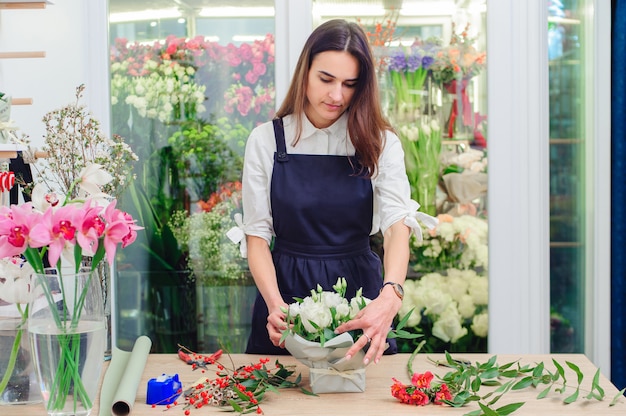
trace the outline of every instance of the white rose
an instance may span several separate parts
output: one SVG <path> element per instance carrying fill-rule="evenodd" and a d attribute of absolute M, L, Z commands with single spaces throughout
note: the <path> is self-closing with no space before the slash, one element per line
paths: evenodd
<path fill-rule="evenodd" d="M 350 307 L 346 300 L 340 304 L 336 306 L 336 314 L 335 316 L 337 320 L 340 320 L 346 317 L 350 317 Z"/>
<path fill-rule="evenodd" d="M 361 309 L 361 305 L 364 301 L 365 302 L 365 306 L 371 302 L 371 300 L 365 297 L 361 296 L 356 296 L 350 300 L 350 313 L 349 315 L 350 319 L 354 318 L 358 313 Z"/>
<path fill-rule="evenodd" d="M 467 281 L 461 277 L 455 275 L 451 276 L 450 273 L 445 280 L 445 289 L 452 297 L 455 301 L 460 302 L 463 296 L 467 295 L 467 290 L 469 285 Z"/>
<path fill-rule="evenodd" d="M 300 314 L 304 328 L 311 333 L 316 333 L 320 331 L 311 324 L 311 321 L 321 329 L 329 327 L 332 322 L 332 316 L 330 311 L 327 307 L 320 303 L 314 302 L 309 302 L 306 306 L 302 305 L 300 312 Z"/>
<path fill-rule="evenodd" d="M 481 313 L 474 316 L 472 320 L 471 328 L 475 335 L 479 337 L 487 337 L 488 333 L 488 315 L 485 311 L 485 313 Z"/>
<path fill-rule="evenodd" d="M 461 316 L 453 305 L 450 305 L 439 317 L 434 323 L 432 331 L 433 335 L 445 342 L 455 343 L 462 337 L 468 333 L 467 328 L 462 327 L 461 322 Z"/>
<path fill-rule="evenodd" d="M 443 292 L 437 288 L 428 288 L 423 291 L 422 296 L 423 301 L 425 308 L 424 313 L 428 315 L 440 315 L 447 309 L 449 305 L 453 303 L 452 297 L 448 294 Z"/>
<path fill-rule="evenodd" d="M 471 296 L 466 294 L 459 299 L 458 304 L 458 308 L 459 312 L 464 319 L 468 319 L 472 317 L 476 311 L 476 307 Z"/>
<path fill-rule="evenodd" d="M 300 303 L 296 302 L 293 303 L 289 305 L 289 310 L 288 312 L 291 317 L 295 317 L 299 315 L 300 313 Z"/>
<path fill-rule="evenodd" d="M 486 276 L 478 276 L 475 278 L 470 280 L 470 284 L 468 290 L 468 292 L 476 305 L 488 305 L 488 280 Z"/>
<path fill-rule="evenodd" d="M 334 292 L 322 292 L 321 301 L 321 302 L 329 308 L 337 307 L 338 305 L 342 303 L 345 299 L 341 297 L 338 293 Z"/>

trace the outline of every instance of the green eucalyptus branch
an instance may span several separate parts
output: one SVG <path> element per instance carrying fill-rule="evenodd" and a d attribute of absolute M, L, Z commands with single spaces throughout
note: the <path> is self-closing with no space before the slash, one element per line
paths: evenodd
<path fill-rule="evenodd" d="M 485 363 L 477 362 L 473 364 L 468 361 L 455 359 L 446 351 L 445 361 L 428 358 L 433 364 L 450 368 L 449 372 L 442 376 L 437 376 L 441 382 L 446 384 L 454 399 L 444 402 L 453 407 L 461 407 L 473 402 L 478 403 L 479 409 L 466 413 L 465 416 L 505 416 L 513 413 L 523 406 L 526 402 L 516 402 L 499 407 L 495 407 L 498 402 L 507 392 L 529 388 L 543 388 L 538 394 L 536 399 L 543 399 L 552 391 L 563 395 L 567 391 L 574 391 L 563 399 L 563 404 L 570 404 L 581 398 L 602 401 L 605 397 L 605 391 L 599 384 L 600 370 L 597 370 L 592 381 L 590 390 L 580 389 L 585 376 L 578 366 L 566 360 L 564 364 L 576 374 L 576 382 L 568 382 L 563 365 L 552 358 L 552 363 L 557 370 L 553 372 L 547 369 L 543 362 L 533 365 L 523 365 L 517 360 L 501 365 L 497 364 L 497 356 L 493 356 Z M 407 366 L 407 370 L 410 378 L 414 373 L 412 366 L 414 358 L 424 344 L 422 341 L 410 356 Z M 614 398 L 608 406 L 614 406 L 626 390 L 622 389 Z M 484 394 L 480 390 L 484 386 L 497 388 Z"/>

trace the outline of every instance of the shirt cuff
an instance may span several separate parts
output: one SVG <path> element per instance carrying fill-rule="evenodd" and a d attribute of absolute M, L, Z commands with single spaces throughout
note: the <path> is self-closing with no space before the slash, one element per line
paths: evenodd
<path fill-rule="evenodd" d="M 411 200 L 409 209 L 410 213 L 404 219 L 403 223 L 409 227 L 410 227 L 411 231 L 416 237 L 419 242 L 423 240 L 422 226 L 421 228 L 420 222 L 429 229 L 432 229 L 438 225 L 438 219 L 425 213 L 418 211 L 420 206 L 418 202 Z"/>
<path fill-rule="evenodd" d="M 240 253 L 242 258 L 247 258 L 247 251 L 246 236 L 244 231 L 244 227 L 241 213 L 236 213 L 233 218 L 237 225 L 231 228 L 225 235 L 235 244 L 240 244 Z"/>

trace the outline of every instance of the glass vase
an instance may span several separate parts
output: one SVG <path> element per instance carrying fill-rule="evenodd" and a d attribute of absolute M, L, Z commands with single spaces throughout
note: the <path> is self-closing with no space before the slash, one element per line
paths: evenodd
<path fill-rule="evenodd" d="M 471 79 L 456 79 L 444 84 L 442 90 L 443 106 L 442 113 L 443 117 L 442 124 L 444 136 L 450 139 L 465 140 L 473 140 L 474 132 L 476 126 L 475 115 L 471 98 L 472 96 L 471 92 L 472 86 Z"/>
<path fill-rule="evenodd" d="M 197 294 L 198 348 L 204 352 L 212 352 L 222 349 L 230 353 L 244 353 L 251 330 L 252 310 L 256 294 L 256 288 L 253 284 L 247 285 L 237 285 L 215 286 L 203 285 L 201 283 L 196 286 Z"/>
<path fill-rule="evenodd" d="M 0 298 L 0 405 L 27 404 L 37 403 L 42 401 L 41 393 L 38 385 L 35 371 L 31 357 L 31 350 L 28 335 L 27 317 L 28 311 L 28 304 L 10 303 Z"/>
<path fill-rule="evenodd" d="M 29 334 L 34 362 L 45 407 L 49 415 L 89 415 L 98 392 L 98 387 L 103 366 L 106 341 L 105 322 L 101 284 L 97 271 L 86 271 L 75 274 L 63 273 L 55 269 L 46 269 L 45 274 L 36 275 L 35 296 L 29 305 Z"/>

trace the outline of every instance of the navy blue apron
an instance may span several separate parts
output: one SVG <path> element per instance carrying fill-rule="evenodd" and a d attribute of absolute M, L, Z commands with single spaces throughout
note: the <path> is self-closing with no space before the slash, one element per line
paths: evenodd
<path fill-rule="evenodd" d="M 331 291 L 339 276 L 347 280 L 347 298 L 351 299 L 359 288 L 363 288 L 363 296 L 372 299 L 376 298 L 382 283 L 382 267 L 380 259 L 370 248 L 369 234 L 371 230 L 373 211 L 373 193 L 371 180 L 364 176 L 355 157 L 328 155 L 287 154 L 282 119 L 275 119 L 274 126 L 277 148 L 274 159 L 270 196 L 275 238 L 272 253 L 279 289 L 286 304 L 293 303 L 295 297 L 305 298 L 319 284 L 325 291 Z M 248 341 L 246 353 L 278 355 L 289 353 L 285 349 L 274 346 L 271 342 L 266 328 L 268 312 L 267 307 L 261 295 L 257 294 L 253 312 L 251 336 Z"/>

